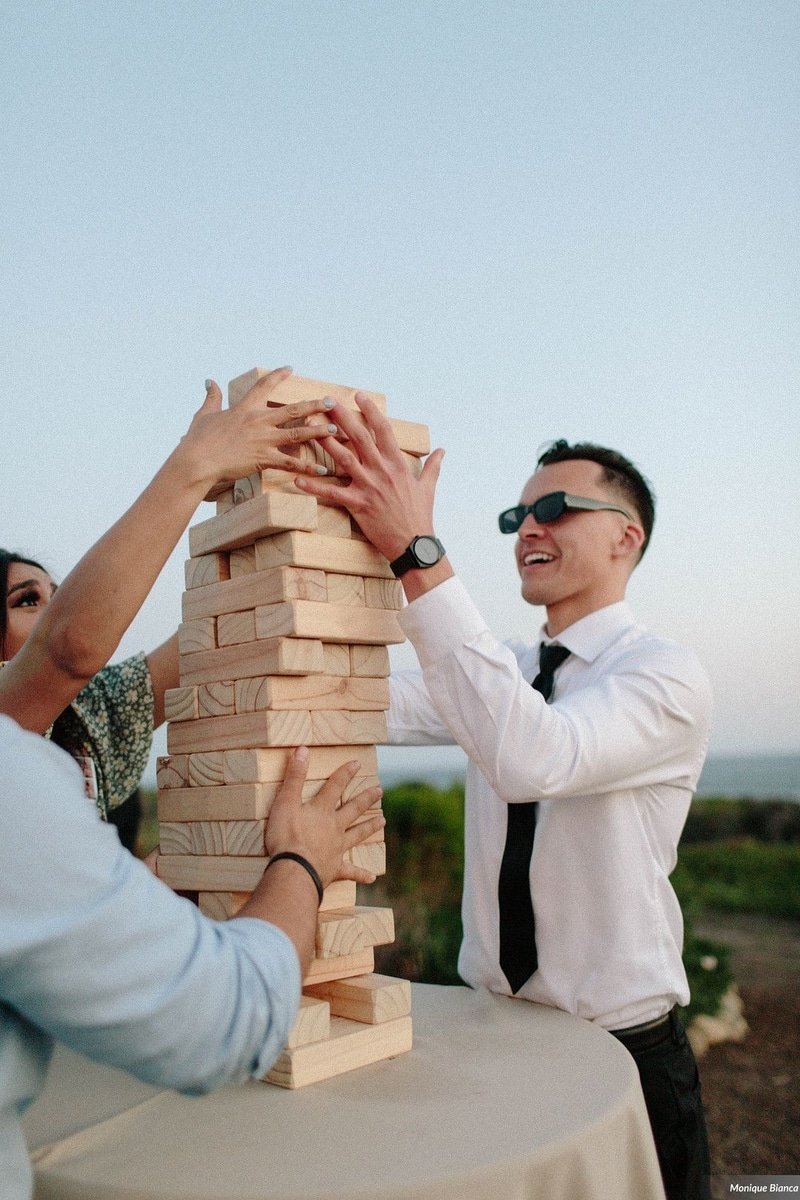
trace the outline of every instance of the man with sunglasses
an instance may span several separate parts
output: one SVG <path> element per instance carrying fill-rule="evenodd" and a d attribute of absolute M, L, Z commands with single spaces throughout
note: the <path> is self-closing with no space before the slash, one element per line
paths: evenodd
<path fill-rule="evenodd" d="M 696 1065 L 675 1008 L 690 998 L 682 959 L 682 917 L 669 877 L 677 859 L 677 845 L 708 745 L 711 699 L 707 676 L 693 654 L 639 626 L 625 600 L 627 582 L 648 545 L 655 507 L 647 482 L 629 460 L 607 448 L 559 441 L 541 456 L 517 503 L 499 515 L 500 531 L 511 535 L 523 600 L 546 608 L 546 624 L 528 644 L 500 644 L 475 608 L 434 534 L 434 498 L 443 452 L 431 453 L 417 481 L 407 468 L 386 420 L 366 398 L 359 400 L 363 419 L 339 409 L 335 418 L 347 441 L 325 440 L 325 447 L 352 482 L 346 488 L 303 477 L 295 481 L 302 490 L 345 506 L 402 581 L 408 604 L 401 614 L 403 628 L 416 650 L 421 669 L 392 676 L 390 740 L 397 744 L 457 743 L 467 752 L 465 872 L 459 973 L 468 984 L 563 1009 L 598 1024 L 619 1038 L 637 1062 L 669 1200 L 709 1196 L 708 1152 Z"/>

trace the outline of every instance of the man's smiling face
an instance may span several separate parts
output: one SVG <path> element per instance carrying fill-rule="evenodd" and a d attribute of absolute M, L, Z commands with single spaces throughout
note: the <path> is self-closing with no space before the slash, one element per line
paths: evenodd
<path fill-rule="evenodd" d="M 588 613 L 621 599 L 636 556 L 624 545 L 625 531 L 632 524 L 622 514 L 610 511 L 565 512 L 556 522 L 541 524 L 529 513 L 519 529 L 515 546 L 516 563 L 520 575 L 522 596 L 530 604 L 548 606 L 548 630 L 552 636 Z M 583 497 L 630 506 L 603 478 L 603 467 L 589 460 L 567 460 L 542 467 L 529 479 L 518 502 L 527 505 L 552 492 L 561 491 Z"/>

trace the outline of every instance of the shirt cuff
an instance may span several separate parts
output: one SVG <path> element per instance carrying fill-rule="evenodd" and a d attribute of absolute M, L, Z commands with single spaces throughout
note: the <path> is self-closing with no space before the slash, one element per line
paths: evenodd
<path fill-rule="evenodd" d="M 489 631 L 486 623 L 459 578 L 453 576 L 414 600 L 398 613 L 401 626 L 408 639 L 413 645 L 422 668 L 436 664 L 461 647 Z"/>

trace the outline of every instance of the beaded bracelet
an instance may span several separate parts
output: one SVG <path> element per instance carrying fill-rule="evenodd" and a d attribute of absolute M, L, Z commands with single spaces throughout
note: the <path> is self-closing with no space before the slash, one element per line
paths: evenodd
<path fill-rule="evenodd" d="M 318 873 L 312 864 L 305 858 L 299 854 L 291 851 L 283 851 L 272 856 L 266 866 L 265 871 L 275 863 L 281 860 L 290 860 L 295 862 L 305 869 L 314 883 L 318 894 L 318 903 L 322 903 L 324 890 L 322 881 Z"/>

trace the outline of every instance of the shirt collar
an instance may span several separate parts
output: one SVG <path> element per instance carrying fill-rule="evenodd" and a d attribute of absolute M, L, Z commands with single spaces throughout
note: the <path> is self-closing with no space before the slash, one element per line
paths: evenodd
<path fill-rule="evenodd" d="M 623 632 L 635 624 L 633 613 L 627 601 L 620 601 L 592 612 L 566 628 L 554 638 L 549 638 L 544 625 L 540 632 L 540 641 L 547 644 L 557 643 L 566 647 L 573 654 L 590 663 L 606 650 Z"/>

